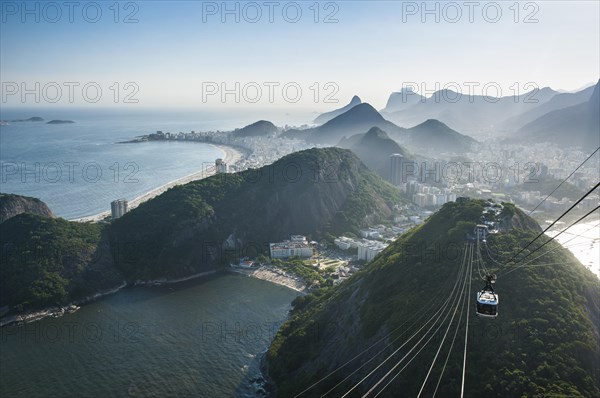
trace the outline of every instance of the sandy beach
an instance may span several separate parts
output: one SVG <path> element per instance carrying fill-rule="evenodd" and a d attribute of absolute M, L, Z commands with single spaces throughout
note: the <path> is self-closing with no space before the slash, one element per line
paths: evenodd
<path fill-rule="evenodd" d="M 284 274 L 282 271 L 277 271 L 263 266 L 256 269 L 231 268 L 231 271 L 237 273 L 247 276 L 267 281 L 284 286 L 301 293 L 307 293 L 307 288 L 304 283 L 300 278 L 296 279 Z"/>
<path fill-rule="evenodd" d="M 215 167 L 213 166 L 207 168 L 169 182 L 144 194 L 137 197 L 127 202 L 130 211 L 144 202 L 158 196 L 174 186 L 186 184 L 193 181 L 200 180 L 215 174 Z M 227 146 L 215 144 L 208 144 L 220 148 L 224 153 L 223 160 L 230 165 L 237 163 L 242 158 L 243 154 L 234 148 Z M 98 222 L 105 218 L 111 214 L 110 210 L 94 215 L 70 220 L 70 221 L 81 222 Z"/>

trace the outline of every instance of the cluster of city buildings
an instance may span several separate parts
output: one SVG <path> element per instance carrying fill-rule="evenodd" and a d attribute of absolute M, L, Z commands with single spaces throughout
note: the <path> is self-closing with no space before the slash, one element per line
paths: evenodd
<path fill-rule="evenodd" d="M 354 239 L 343 236 L 334 239 L 334 243 L 340 250 L 346 250 L 357 249 L 357 259 L 360 261 L 364 261 L 368 262 L 372 261 L 374 257 L 386 248 L 389 244 L 377 240 L 363 239 Z"/>
<path fill-rule="evenodd" d="M 441 188 L 425 184 L 421 184 L 415 181 L 409 181 L 400 188 L 411 198 L 413 203 L 420 207 L 438 207 L 448 202 L 452 202 L 456 200 L 457 196 L 450 188 Z"/>
<path fill-rule="evenodd" d="M 600 167 L 600 156 L 596 155 L 588 159 L 589 153 L 571 148 L 560 148 L 544 142 L 537 145 L 494 145 L 498 150 L 485 153 L 471 154 L 476 161 L 485 159 L 489 163 L 497 164 L 499 169 L 503 172 L 503 177 L 500 181 L 493 184 L 488 184 L 489 189 L 498 192 L 508 192 L 507 199 L 526 209 L 532 209 L 545 200 L 537 210 L 552 213 L 562 212 L 571 207 L 574 203 L 573 199 L 552 196 L 545 198 L 560 182 L 564 180 L 585 192 L 597 182 L 598 174 Z M 579 208 L 587 210 L 592 209 L 600 203 L 600 197 L 596 195 L 590 195 L 579 204 Z M 553 184 L 543 184 L 549 180 Z"/>
<path fill-rule="evenodd" d="M 577 169 L 588 156 L 581 151 L 557 148 L 547 144 L 541 143 L 535 146 L 494 144 L 499 150 L 468 153 L 464 157 L 469 160 L 453 162 L 433 159 L 417 162 L 407 159 L 400 154 L 390 155 L 390 166 L 389 179 L 392 184 L 400 188 L 414 204 L 422 208 L 434 208 L 455 200 L 460 196 L 467 196 L 477 198 L 492 198 L 513 203 L 526 208 L 536 207 L 546 197 L 559 182 L 566 178 L 576 169 L 567 181 L 584 192 L 596 183 L 600 164 L 600 155 L 587 160 L 584 165 Z M 549 197 L 538 210 L 549 212 L 565 211 L 575 202 L 568 198 L 556 197 Z M 600 199 L 599 195 L 591 195 L 578 206 L 583 209 L 591 209 L 598 205 Z"/>
<path fill-rule="evenodd" d="M 372 261 L 374 257 L 382 251 L 401 235 L 414 226 L 422 222 L 421 216 L 412 214 L 414 215 L 397 215 L 393 218 L 396 225 L 388 226 L 379 225 L 372 227 L 364 228 L 360 230 L 360 238 L 353 238 L 341 236 L 334 239 L 335 246 L 341 250 L 357 250 L 357 260 L 368 262 Z M 404 209 L 409 213 L 410 209 Z"/>
<path fill-rule="evenodd" d="M 221 131 L 199 132 L 192 131 L 187 133 L 182 132 L 176 133 L 158 131 L 147 136 L 147 140 L 166 140 L 203 142 L 227 145 L 245 149 L 249 152 L 244 158 L 239 160 L 236 164 L 221 166 L 220 172 L 237 172 L 253 168 L 259 168 L 263 166 L 271 164 L 282 157 L 297 151 L 310 148 L 310 145 L 300 140 L 294 140 L 286 138 L 280 138 L 276 136 L 238 136 L 235 131 Z"/>

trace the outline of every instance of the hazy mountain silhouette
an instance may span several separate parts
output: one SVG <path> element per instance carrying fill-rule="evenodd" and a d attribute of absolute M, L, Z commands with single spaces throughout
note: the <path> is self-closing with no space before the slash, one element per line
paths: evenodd
<path fill-rule="evenodd" d="M 426 98 L 419 94 L 409 89 L 405 89 L 398 92 L 392 92 L 389 97 L 385 108 L 380 112 L 385 113 L 390 113 L 400 111 L 416 104 L 421 101 L 427 100 Z"/>
<path fill-rule="evenodd" d="M 362 103 L 361 99 L 356 95 L 351 99 L 350 103 L 343 107 L 329 112 L 324 113 L 318 116 L 314 121 L 315 124 L 321 125 L 329 121 L 339 115 L 346 112 L 355 106 Z"/>
<path fill-rule="evenodd" d="M 430 119 L 418 125 L 406 130 L 406 133 L 398 137 L 399 142 L 410 148 L 415 148 L 423 152 L 432 150 L 436 152 L 443 153 L 453 152 L 456 153 L 462 153 L 470 149 L 477 141 L 470 137 L 459 133 L 438 120 Z"/>
<path fill-rule="evenodd" d="M 289 130 L 283 135 L 289 138 L 303 139 L 309 142 L 334 145 L 338 144 L 344 137 L 348 139 L 376 127 L 385 132 L 388 137 L 409 148 L 416 148 L 420 151 L 455 152 L 461 153 L 470 148 L 476 141 L 470 137 L 461 134 L 442 123 L 436 120 L 429 120 L 410 129 L 402 128 L 387 120 L 368 103 L 363 103 L 338 116 L 321 126 L 304 130 Z M 346 148 L 353 145 L 353 141 L 342 141 Z M 357 140 L 360 138 L 354 137 L 351 140 Z"/>
<path fill-rule="evenodd" d="M 600 81 L 595 86 L 589 101 L 573 106 L 557 110 L 547 113 L 524 126 L 519 130 L 520 136 L 530 141 L 545 142 L 551 142 L 563 146 L 575 146 L 590 147 L 594 149 L 600 145 L 600 132 L 599 128 L 600 108 Z"/>
<path fill-rule="evenodd" d="M 518 115 L 510 118 L 501 123 L 502 128 L 508 130 L 516 130 L 531 122 L 549 112 L 572 106 L 589 101 L 594 90 L 595 85 L 573 93 L 560 93 L 551 98 L 549 101 L 540 105 L 535 108 Z"/>
<path fill-rule="evenodd" d="M 321 126 L 304 130 L 289 130 L 283 135 L 289 138 L 297 138 L 304 139 L 309 142 L 334 145 L 338 143 L 342 137 L 349 137 L 353 135 L 363 133 L 373 127 L 377 127 L 389 133 L 394 133 L 401 134 L 404 129 L 383 118 L 379 112 L 368 103 L 362 103 L 341 114 Z"/>
<path fill-rule="evenodd" d="M 348 138 L 343 137 L 337 146 L 342 148 L 349 149 L 357 155 L 364 164 L 384 178 L 389 179 L 390 165 L 390 161 L 389 156 L 393 154 L 398 153 L 409 159 L 411 156 L 406 149 L 400 146 L 397 142 L 390 138 L 386 132 L 377 127 L 373 127 L 366 133 L 354 135 Z"/>
<path fill-rule="evenodd" d="M 419 101 L 414 105 L 396 112 L 386 113 L 386 117 L 395 123 L 403 125 L 415 125 L 429 119 L 436 119 L 461 131 L 475 135 L 488 131 L 496 130 L 499 124 L 509 118 L 534 108 L 548 101 L 558 93 L 550 88 L 543 88 L 518 96 L 508 96 L 495 98 L 477 95 L 473 96 L 458 93 L 451 90 L 441 90 L 435 93 L 423 102 Z"/>
<path fill-rule="evenodd" d="M 237 136 L 244 136 L 248 137 L 253 136 L 265 136 L 274 133 L 278 131 L 277 127 L 270 121 L 261 120 L 254 123 L 234 131 Z"/>

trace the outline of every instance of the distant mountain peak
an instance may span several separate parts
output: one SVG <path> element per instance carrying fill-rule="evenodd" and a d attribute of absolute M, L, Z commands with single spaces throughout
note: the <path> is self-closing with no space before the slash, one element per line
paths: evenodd
<path fill-rule="evenodd" d="M 347 111 L 337 116 L 320 127 L 333 126 L 337 126 L 344 123 L 373 123 L 372 126 L 381 121 L 385 121 L 382 115 L 372 106 L 368 103 L 360 103 Z"/>
<path fill-rule="evenodd" d="M 276 126 L 272 122 L 264 120 L 260 120 L 235 131 L 238 136 L 262 136 L 277 132 L 278 130 Z"/>
<path fill-rule="evenodd" d="M 370 137 L 387 138 L 385 139 L 389 138 L 388 134 L 384 131 L 378 127 L 373 127 L 365 133 L 365 137 Z"/>
<path fill-rule="evenodd" d="M 519 136 L 525 140 L 536 142 L 542 141 L 551 142 L 560 145 L 587 147 L 597 147 L 599 141 L 598 140 L 600 104 L 600 81 L 595 87 L 588 101 L 574 105 L 553 110 L 547 112 L 530 122 L 526 124 L 518 130 Z"/>
<path fill-rule="evenodd" d="M 425 98 L 411 87 L 404 87 L 399 91 L 391 93 L 386 104 L 386 106 L 382 111 L 390 113 L 399 111 L 416 104 L 417 103 L 425 100 Z"/>
<path fill-rule="evenodd" d="M 436 119 L 428 119 L 419 125 L 424 126 L 430 126 L 428 127 L 435 126 L 447 126 L 446 124 Z"/>
<path fill-rule="evenodd" d="M 430 118 L 432 119 L 428 119 L 421 123 L 413 127 L 414 130 L 426 129 L 434 131 L 435 130 L 441 130 L 450 131 L 454 132 L 454 130 L 444 123 L 437 119 Z"/>
<path fill-rule="evenodd" d="M 338 116 L 346 112 L 356 106 L 362 103 L 361 99 L 358 95 L 354 95 L 349 103 L 345 106 L 341 108 L 328 112 L 322 114 L 317 117 L 314 121 L 314 123 L 319 124 L 324 124 Z"/>
<path fill-rule="evenodd" d="M 375 115 L 379 118 L 383 118 L 379 113 L 373 106 L 368 103 L 364 102 L 357 105 L 349 110 L 346 114 L 358 114 L 371 115 Z"/>

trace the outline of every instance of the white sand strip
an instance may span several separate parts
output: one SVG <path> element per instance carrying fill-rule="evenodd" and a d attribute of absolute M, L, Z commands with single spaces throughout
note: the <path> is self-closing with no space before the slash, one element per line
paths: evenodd
<path fill-rule="evenodd" d="M 214 165 L 205 169 L 188 175 L 169 182 L 144 194 L 139 196 L 128 202 L 129 211 L 130 210 L 134 209 L 142 203 L 158 196 L 174 186 L 186 184 L 190 182 L 203 179 L 212 175 L 214 175 L 215 171 Z M 231 147 L 222 145 L 210 144 L 220 149 L 224 152 L 223 160 L 230 165 L 237 163 L 243 156 L 241 152 Z M 106 211 L 95 215 L 70 220 L 70 221 L 81 222 L 97 222 L 111 215 L 111 211 Z"/>

